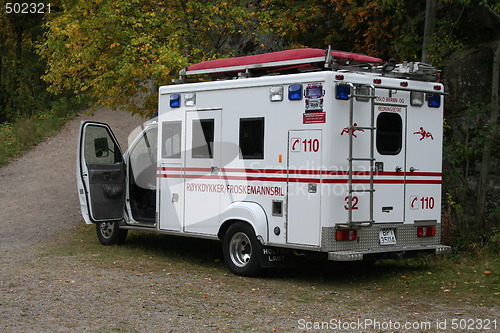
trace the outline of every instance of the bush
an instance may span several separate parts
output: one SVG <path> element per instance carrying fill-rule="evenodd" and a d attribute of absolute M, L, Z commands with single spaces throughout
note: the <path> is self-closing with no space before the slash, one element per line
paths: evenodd
<path fill-rule="evenodd" d="M 64 96 L 53 102 L 50 108 L 46 110 L 40 110 L 35 115 L 25 119 L 19 118 L 12 122 L 5 122 L 0 124 L 0 166 L 5 165 L 18 155 L 34 146 L 48 137 L 56 134 L 65 123 L 76 116 L 79 111 L 86 107 L 85 103 L 82 98 L 76 97 L 68 97 Z"/>

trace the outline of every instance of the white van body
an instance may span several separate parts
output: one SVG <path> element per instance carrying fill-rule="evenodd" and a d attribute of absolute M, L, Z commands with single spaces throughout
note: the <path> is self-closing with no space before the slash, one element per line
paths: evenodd
<path fill-rule="evenodd" d="M 110 128 L 105 124 L 82 122 L 77 161 L 77 175 L 82 214 L 87 223 L 98 223 L 98 235 L 120 238 L 120 229 L 155 230 L 160 233 L 223 240 L 224 257 L 232 272 L 243 275 L 254 275 L 263 267 L 287 264 L 290 259 L 288 249 L 324 253 L 330 260 L 349 261 L 377 258 L 382 255 L 423 252 L 444 253 L 451 249 L 440 244 L 441 210 L 443 86 L 435 81 L 418 80 L 377 70 L 354 70 L 346 67 L 335 70 L 316 70 L 284 75 L 272 75 L 206 82 L 186 83 L 160 87 L 158 118 L 148 124 L 123 156 Z M 205 70 L 201 74 L 217 72 L 217 68 Z"/>

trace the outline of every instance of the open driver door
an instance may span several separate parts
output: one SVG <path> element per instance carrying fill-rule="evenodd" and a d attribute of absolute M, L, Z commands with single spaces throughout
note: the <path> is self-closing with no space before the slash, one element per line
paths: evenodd
<path fill-rule="evenodd" d="M 77 181 L 82 214 L 87 224 L 102 222 L 120 221 L 123 217 L 126 187 L 125 186 L 125 167 L 122 153 L 118 143 L 109 126 L 106 124 L 94 122 L 82 122 L 80 126 L 79 138 L 77 150 Z"/>

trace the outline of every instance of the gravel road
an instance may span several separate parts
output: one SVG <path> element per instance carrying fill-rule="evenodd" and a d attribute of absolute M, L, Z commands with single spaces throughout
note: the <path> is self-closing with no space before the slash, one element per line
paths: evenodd
<path fill-rule="evenodd" d="M 465 299 L 461 305 L 434 298 L 414 297 L 410 294 L 388 297 L 376 289 L 376 281 L 361 281 L 358 290 L 342 280 L 339 284 L 348 287 L 348 293 L 330 281 L 326 287 L 318 273 L 318 281 L 281 275 L 271 278 L 243 278 L 232 275 L 220 269 L 195 270 L 189 263 L 171 271 L 169 262 L 165 262 L 164 268 L 150 271 L 134 271 L 132 263 L 116 261 L 110 268 L 75 252 L 53 251 L 54 247 L 72 234 L 81 231 L 82 225 L 75 183 L 75 155 L 78 126 L 81 120 L 88 119 L 109 123 L 123 146 L 132 129 L 141 124 L 143 120 L 118 111 L 100 109 L 91 117 L 83 115 L 71 122 L 56 136 L 45 141 L 32 150 L 0 170 L 0 332 L 244 332 L 248 331 L 269 332 L 303 332 L 334 331 L 332 326 L 317 327 L 315 323 L 327 321 L 334 325 L 338 320 L 349 322 L 368 319 L 405 322 L 432 321 L 431 329 L 410 330 L 352 326 L 338 331 L 345 332 L 402 331 L 413 332 L 446 332 L 436 328 L 435 321 L 460 316 L 494 318 L 498 315 L 498 307 L 469 305 Z M 119 251 L 115 246 L 110 251 Z"/>

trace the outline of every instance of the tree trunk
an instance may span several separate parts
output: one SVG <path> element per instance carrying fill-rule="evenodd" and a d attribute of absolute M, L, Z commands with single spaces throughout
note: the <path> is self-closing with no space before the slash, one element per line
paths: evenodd
<path fill-rule="evenodd" d="M 478 189 L 477 203 L 476 222 L 479 225 L 484 222 L 486 207 L 486 197 L 491 154 L 492 138 L 497 135 L 496 130 L 498 121 L 499 107 L 499 96 L 498 96 L 500 72 L 500 36 L 499 36 L 493 62 L 492 80 L 491 91 L 491 112 L 489 122 L 487 125 L 487 129 L 491 131 L 492 137 L 487 138 L 483 152 Z"/>
<path fill-rule="evenodd" d="M 436 20 L 436 0 L 426 0 L 426 6 L 425 21 L 423 41 L 422 50 L 422 54 L 421 61 L 425 63 L 430 63 L 430 60 L 428 52 L 429 45 L 431 44 L 435 28 Z"/>

